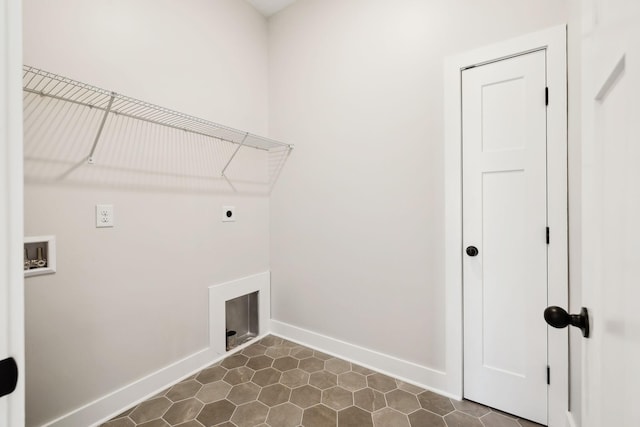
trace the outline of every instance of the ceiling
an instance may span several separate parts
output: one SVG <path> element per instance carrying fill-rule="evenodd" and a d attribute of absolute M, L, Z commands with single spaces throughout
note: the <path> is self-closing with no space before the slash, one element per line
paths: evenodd
<path fill-rule="evenodd" d="M 245 0 L 252 5 L 261 13 L 266 17 L 270 17 L 272 15 L 285 8 L 297 0 Z"/>

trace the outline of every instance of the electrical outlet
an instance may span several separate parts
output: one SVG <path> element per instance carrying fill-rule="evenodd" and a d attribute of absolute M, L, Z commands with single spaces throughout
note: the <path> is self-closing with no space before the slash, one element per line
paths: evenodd
<path fill-rule="evenodd" d="M 114 227 L 114 210 L 113 205 L 99 204 L 96 207 L 96 228 Z"/>
<path fill-rule="evenodd" d="M 225 222 L 233 222 L 236 220 L 235 217 L 236 215 L 234 206 L 223 206 L 222 217 L 222 221 Z"/>

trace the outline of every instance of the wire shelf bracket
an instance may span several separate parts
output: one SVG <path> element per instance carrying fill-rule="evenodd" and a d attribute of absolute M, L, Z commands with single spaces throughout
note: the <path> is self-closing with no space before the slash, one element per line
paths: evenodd
<path fill-rule="evenodd" d="M 94 155 L 107 121 L 109 115 L 117 115 L 188 132 L 221 141 L 229 142 L 238 145 L 222 170 L 222 176 L 226 177 L 226 171 L 242 146 L 270 152 L 285 150 L 290 151 L 295 147 L 293 145 L 257 135 L 186 114 L 113 92 L 27 65 L 23 65 L 23 91 L 61 101 L 69 102 L 78 105 L 104 111 L 92 146 L 87 160 L 90 165 L 95 163 Z"/>

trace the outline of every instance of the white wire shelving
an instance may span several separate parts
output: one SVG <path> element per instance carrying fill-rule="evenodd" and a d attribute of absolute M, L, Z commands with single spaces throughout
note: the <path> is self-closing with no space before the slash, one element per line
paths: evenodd
<path fill-rule="evenodd" d="M 269 152 L 278 151 L 287 151 L 293 149 L 293 145 L 274 140 L 196 117 L 126 96 L 30 66 L 23 65 L 23 91 L 28 93 L 63 101 L 104 112 L 98 128 L 90 151 L 87 157 L 88 163 L 95 164 L 94 154 L 100 140 L 107 117 L 111 114 L 183 131 L 211 138 L 215 140 L 226 141 L 237 145 L 221 172 L 223 176 L 241 147 L 248 147 Z"/>

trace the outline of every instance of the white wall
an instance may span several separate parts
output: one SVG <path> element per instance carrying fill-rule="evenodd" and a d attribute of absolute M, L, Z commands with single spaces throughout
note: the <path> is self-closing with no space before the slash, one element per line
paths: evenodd
<path fill-rule="evenodd" d="M 459 0 L 455 1 L 302 0 L 270 19 L 269 127 L 271 136 L 296 142 L 296 149 L 271 197 L 271 224 L 272 318 L 438 370 L 445 370 L 445 300 L 443 254 L 443 59 L 448 55 L 568 22 L 568 1 Z"/>
<path fill-rule="evenodd" d="M 208 346 L 207 286 L 268 269 L 268 195 L 259 191 L 235 193 L 215 172 L 230 153 L 228 148 L 198 152 L 190 145 L 179 146 L 151 140 L 103 140 L 96 166 L 83 165 L 64 180 L 56 180 L 55 175 L 86 155 L 94 134 L 80 141 L 53 140 L 51 132 L 25 139 L 25 235 L 56 234 L 58 273 L 26 279 L 27 413 L 29 427 L 42 424 Z M 138 0 L 66 0 L 62 1 L 24 0 L 24 63 L 141 99 L 255 133 L 267 134 L 267 25 L 265 19 L 245 2 L 236 0 Z M 262 156 L 251 156 L 246 150 L 228 173 L 231 177 L 256 175 L 249 168 L 267 169 Z M 116 228 L 95 229 L 95 203 L 112 203 L 115 207 Z M 220 222 L 222 205 L 236 205 L 238 221 L 229 225 Z M 190 181 L 194 168 L 205 177 Z M 206 158 L 217 164 L 209 169 Z"/>

